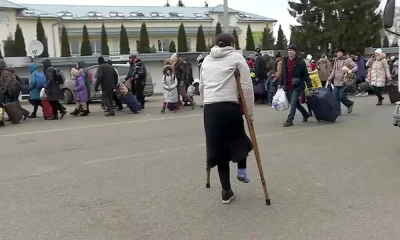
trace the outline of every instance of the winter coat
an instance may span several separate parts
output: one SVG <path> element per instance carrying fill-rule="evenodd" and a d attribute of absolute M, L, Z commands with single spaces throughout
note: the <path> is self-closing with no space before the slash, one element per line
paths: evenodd
<path fill-rule="evenodd" d="M 312 71 L 314 72 L 309 73 L 310 78 L 311 80 L 311 84 L 313 88 L 321 88 L 322 86 L 322 85 L 318 72 Z"/>
<path fill-rule="evenodd" d="M 356 73 L 356 78 L 357 80 L 361 80 L 366 78 L 366 62 L 364 58 L 362 57 L 358 57 L 358 60 L 357 58 L 356 62 L 358 69 Z"/>
<path fill-rule="evenodd" d="M 174 74 L 173 75 L 171 71 L 171 75 L 164 75 L 162 79 L 162 84 L 164 91 L 164 102 L 169 103 L 177 103 L 178 101 L 178 92 L 177 88 L 178 84 L 177 80 Z"/>
<path fill-rule="evenodd" d="M 0 87 L 3 91 L 5 93 L 7 91 L 8 85 L 11 81 L 15 80 L 16 78 L 14 74 L 14 69 L 10 67 L 5 67 L 2 73 L 1 72 L 0 83 Z"/>
<path fill-rule="evenodd" d="M 276 59 L 276 67 L 277 65 L 276 75 L 277 79 L 280 79 L 282 74 L 282 57 L 280 57 Z"/>
<path fill-rule="evenodd" d="M 380 87 L 384 87 L 386 84 L 386 80 L 391 78 L 389 67 L 388 63 L 386 59 L 386 54 L 383 53 L 374 58 L 369 59 L 366 64 L 369 67 L 371 67 L 371 78 L 370 82 L 372 86 Z"/>
<path fill-rule="evenodd" d="M 90 101 L 91 91 L 91 84 L 88 71 L 86 70 L 84 70 L 85 77 L 84 81 L 85 79 L 85 84 L 87 91 L 88 96 L 88 100 Z M 79 61 L 77 65 L 78 69 L 78 70 L 83 69 L 84 69 L 86 64 L 85 63 L 84 61 Z"/>
<path fill-rule="evenodd" d="M 255 64 L 255 77 L 261 79 L 259 80 L 263 80 L 267 78 L 268 69 L 267 68 L 267 61 L 262 57 L 264 56 L 259 55 L 256 57 Z"/>
<path fill-rule="evenodd" d="M 295 59 L 296 61 L 295 66 L 293 72 L 292 78 L 298 78 L 300 79 L 300 83 L 298 87 L 300 89 L 305 89 L 305 87 L 311 87 L 311 80 L 308 73 L 306 65 L 306 62 L 301 58 L 297 58 Z M 290 86 L 288 86 L 287 71 L 288 64 L 289 58 L 285 56 L 282 60 L 282 65 L 281 76 L 279 81 L 279 85 L 283 87 L 285 88 L 283 89 L 290 89 Z"/>
<path fill-rule="evenodd" d="M 50 101 L 57 101 L 62 97 L 62 93 L 60 87 L 60 86 L 56 81 L 56 72 L 52 66 L 52 62 L 48 59 L 44 59 L 42 63 L 44 68 L 44 72 L 46 76 L 46 85 L 47 99 Z"/>
<path fill-rule="evenodd" d="M 344 56 L 340 59 L 335 59 L 332 71 L 328 79 L 328 80 L 333 81 L 334 86 L 336 86 L 340 87 L 344 86 L 344 82 L 343 81 L 344 75 L 342 71 L 342 68 L 345 66 L 351 70 L 354 74 L 357 70 L 357 66 L 353 61 L 352 59 L 346 56 Z"/>
<path fill-rule="evenodd" d="M 35 63 L 31 63 L 29 64 L 29 68 L 31 75 L 31 77 L 29 85 L 30 96 L 29 99 L 32 100 L 41 100 L 40 93 L 41 89 L 45 86 L 46 82 L 46 78 L 43 72 L 38 72 L 37 69 L 37 64 Z"/>
<path fill-rule="evenodd" d="M 107 63 L 104 63 L 100 65 L 96 74 L 97 76 L 97 80 L 95 85 L 95 89 L 99 89 L 98 88 L 100 85 L 102 90 L 103 91 L 109 92 L 116 88 L 116 82 L 118 82 L 118 75 L 113 66 Z"/>
<path fill-rule="evenodd" d="M 83 71 L 83 69 L 78 70 L 74 68 L 72 68 L 71 71 L 71 76 L 76 79 L 76 86 L 75 90 L 76 94 L 76 101 L 80 103 L 84 102 L 88 102 L 88 94 L 85 83 L 85 74 Z"/>
<path fill-rule="evenodd" d="M 328 58 L 324 58 L 326 59 L 320 59 L 317 64 L 318 66 L 319 72 L 319 76 L 320 80 L 325 81 L 327 81 L 331 73 L 332 69 L 332 65 L 329 61 Z"/>

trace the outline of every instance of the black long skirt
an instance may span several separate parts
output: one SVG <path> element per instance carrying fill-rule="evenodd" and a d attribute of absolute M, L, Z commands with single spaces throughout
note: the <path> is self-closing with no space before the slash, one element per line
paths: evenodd
<path fill-rule="evenodd" d="M 246 159 L 249 153 L 253 148 L 251 141 L 247 135 L 244 128 L 244 123 L 241 109 L 238 103 L 230 102 L 219 102 L 221 103 L 207 104 L 204 105 L 204 124 L 206 136 L 207 154 L 207 166 L 212 168 L 220 164 L 223 164 L 230 161 L 237 162 Z"/>

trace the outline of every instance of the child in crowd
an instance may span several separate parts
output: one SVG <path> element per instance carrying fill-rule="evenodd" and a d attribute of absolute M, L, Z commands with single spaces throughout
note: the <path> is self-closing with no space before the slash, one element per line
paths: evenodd
<path fill-rule="evenodd" d="M 74 91 L 76 92 L 76 101 L 77 105 L 75 109 L 71 114 L 71 115 L 78 116 L 81 112 L 80 116 L 88 116 L 89 113 L 87 109 L 88 96 L 88 92 L 86 88 L 85 79 L 85 74 L 82 69 L 78 70 L 72 67 L 71 71 L 71 75 L 75 80 L 76 78 L 76 87 Z"/>
<path fill-rule="evenodd" d="M 272 105 L 272 101 L 274 96 L 277 91 L 278 84 L 278 80 L 276 76 L 276 72 L 273 70 L 271 70 L 268 74 L 268 78 L 266 82 L 265 81 L 265 86 L 266 98 L 268 101 L 268 105 Z"/>
<path fill-rule="evenodd" d="M 317 66 L 313 60 L 307 68 L 312 85 L 312 88 L 323 88 L 322 83 L 320 79 L 319 74 L 317 67 Z M 313 116 L 312 112 L 311 107 L 308 102 L 307 104 L 308 111 L 310 116 Z M 306 88 L 304 93 L 303 102 L 306 102 L 306 100 L 305 96 L 307 95 L 309 90 Z"/>
<path fill-rule="evenodd" d="M 163 69 L 163 73 L 164 75 L 162 79 L 162 84 L 164 91 L 164 99 L 163 106 L 161 112 L 163 114 L 164 114 L 166 109 L 173 110 L 171 111 L 177 112 L 177 110 L 179 110 L 178 92 L 177 88 L 178 84 L 177 79 L 173 73 L 173 67 L 170 65 L 166 65 Z"/>

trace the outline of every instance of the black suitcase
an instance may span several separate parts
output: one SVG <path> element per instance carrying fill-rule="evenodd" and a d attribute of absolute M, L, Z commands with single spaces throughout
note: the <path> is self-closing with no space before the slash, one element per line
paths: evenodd
<path fill-rule="evenodd" d="M 311 90 L 307 95 L 306 99 L 312 110 L 317 121 L 326 121 L 335 122 L 340 113 L 339 107 L 336 99 L 331 91 L 327 88 L 319 88 Z"/>
<path fill-rule="evenodd" d="M 398 86 L 386 86 L 386 89 L 388 93 L 390 102 L 393 104 L 399 101 L 400 101 L 400 94 L 398 90 Z"/>

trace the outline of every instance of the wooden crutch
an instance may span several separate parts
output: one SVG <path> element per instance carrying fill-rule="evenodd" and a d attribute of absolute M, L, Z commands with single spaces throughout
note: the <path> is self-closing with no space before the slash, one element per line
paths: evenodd
<path fill-rule="evenodd" d="M 258 168 L 263 189 L 264 192 L 266 205 L 271 205 L 271 201 L 269 197 L 265 179 L 259 151 L 255 132 L 253 122 L 250 117 L 248 112 L 247 105 L 246 106 L 243 90 L 240 81 L 240 77 L 238 76 L 237 75 L 236 79 L 239 92 L 240 98 L 242 102 L 242 106 L 247 123 L 250 135 L 251 140 L 253 145 L 254 152 Z"/>

